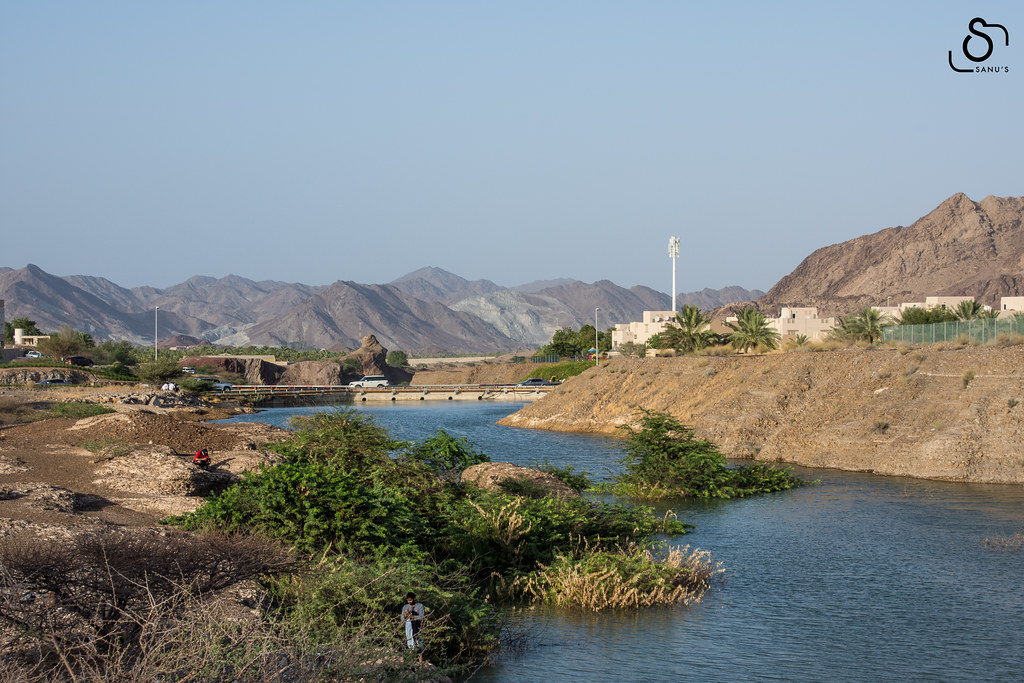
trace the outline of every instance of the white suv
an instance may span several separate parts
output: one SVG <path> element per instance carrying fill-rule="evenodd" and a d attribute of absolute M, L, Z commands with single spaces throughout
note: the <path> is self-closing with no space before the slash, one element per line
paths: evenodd
<path fill-rule="evenodd" d="M 362 387 L 365 388 L 384 388 L 390 385 L 386 377 L 382 375 L 375 375 L 373 376 L 364 376 L 359 380 L 350 382 L 348 386 L 354 388 Z"/>

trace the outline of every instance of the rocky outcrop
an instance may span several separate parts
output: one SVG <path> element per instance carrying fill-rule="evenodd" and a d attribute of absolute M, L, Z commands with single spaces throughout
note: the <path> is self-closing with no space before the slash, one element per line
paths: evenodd
<path fill-rule="evenodd" d="M 524 480 L 547 491 L 547 495 L 555 497 L 578 497 L 579 493 L 568 486 L 552 474 L 529 468 L 521 467 L 510 463 L 494 462 L 488 462 L 468 467 L 462 472 L 461 479 L 462 483 L 473 483 L 485 490 L 500 490 L 502 482 L 508 480 Z"/>
<path fill-rule="evenodd" d="M 303 361 L 290 364 L 278 378 L 276 383 L 281 385 L 302 386 L 327 386 L 343 384 L 343 374 L 341 366 L 336 361 Z"/>
<path fill-rule="evenodd" d="M 384 374 L 387 367 L 386 358 L 388 349 L 384 348 L 372 333 L 363 337 L 360 348 L 348 354 L 346 358 L 358 362 L 362 373 L 366 375 Z"/>
<path fill-rule="evenodd" d="M 286 370 L 285 366 L 272 363 L 259 359 L 247 359 L 243 373 L 245 378 L 246 383 L 256 385 L 273 385 L 278 384 L 280 378 Z"/>
<path fill-rule="evenodd" d="M 375 335 L 370 334 L 363 337 L 360 348 L 348 354 L 345 358 L 359 363 L 361 375 L 385 375 L 392 384 L 399 384 L 409 382 L 413 376 L 411 372 L 400 368 L 394 368 L 388 365 L 386 361 L 388 350 L 380 344 Z"/>
<path fill-rule="evenodd" d="M 6 368 L 0 369 L 0 384 L 22 384 L 37 383 L 46 379 L 57 379 L 66 380 L 78 384 L 82 384 L 95 381 L 96 377 L 88 372 L 74 369 L 70 366 L 66 368 L 56 367 L 45 367 L 33 366 L 21 368 Z"/>
<path fill-rule="evenodd" d="M 699 437 L 716 441 L 728 456 L 944 480 L 995 483 L 1024 483 L 1024 346 L 945 348 L 934 346 L 917 349 L 849 349 L 827 352 L 794 352 L 752 356 L 616 359 L 566 381 L 559 388 L 503 420 L 499 424 L 528 428 L 615 434 L 618 426 L 631 421 L 638 407 L 667 412 L 695 427 Z"/>

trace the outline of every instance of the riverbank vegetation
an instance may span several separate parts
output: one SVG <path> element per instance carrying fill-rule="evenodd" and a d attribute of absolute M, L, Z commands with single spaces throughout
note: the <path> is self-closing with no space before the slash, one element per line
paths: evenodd
<path fill-rule="evenodd" d="M 718 498 L 734 498 L 785 490 L 805 484 L 789 470 L 764 463 L 758 463 L 732 468 L 727 465 L 725 457 L 713 442 L 696 438 L 694 429 L 664 412 L 641 409 L 636 413 L 634 423 L 621 426 L 627 437 L 624 471 L 609 488 L 615 495 L 652 500 L 683 497 Z"/>
<path fill-rule="evenodd" d="M 425 630 L 429 661 L 454 672 L 482 661 L 503 643 L 501 605 L 540 602 L 586 609 L 680 603 L 699 599 L 718 570 L 702 552 L 667 553 L 655 538 L 685 533 L 689 527 L 671 515 L 656 517 L 650 508 L 594 502 L 585 498 L 524 495 L 460 484 L 458 475 L 463 468 L 489 459 L 465 441 L 441 431 L 417 445 L 398 442 L 363 413 L 343 410 L 296 419 L 292 437 L 271 447 L 286 458 L 283 463 L 252 473 L 193 513 L 170 521 L 196 533 L 226 533 L 233 537 L 254 535 L 284 544 L 306 559 L 305 570 L 263 578 L 275 608 L 267 615 L 280 622 L 305 621 L 316 625 L 307 636 L 325 643 L 356 640 L 364 643 L 363 661 L 388 661 L 404 653 L 397 629 L 401 596 L 410 589 L 431 610 Z"/>

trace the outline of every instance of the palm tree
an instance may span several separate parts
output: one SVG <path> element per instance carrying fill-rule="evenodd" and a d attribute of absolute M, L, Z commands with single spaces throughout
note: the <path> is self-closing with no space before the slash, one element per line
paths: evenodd
<path fill-rule="evenodd" d="M 684 305 L 680 312 L 676 314 L 676 321 L 679 326 L 680 332 L 679 336 L 681 344 L 680 349 L 687 351 L 694 351 L 702 349 L 711 344 L 715 336 L 708 328 L 711 320 L 705 316 L 696 305 Z"/>
<path fill-rule="evenodd" d="M 857 314 L 839 319 L 836 329 L 838 338 L 853 340 L 862 340 L 871 343 L 883 336 L 882 328 L 887 325 L 892 324 L 891 319 L 876 308 L 868 307 L 863 309 Z"/>
<path fill-rule="evenodd" d="M 765 316 L 752 307 L 748 307 L 738 312 L 736 323 L 726 322 L 725 325 L 734 331 L 729 335 L 730 344 L 735 348 L 745 353 L 750 348 L 763 347 L 769 349 L 776 349 L 780 334 L 770 327 Z"/>
<path fill-rule="evenodd" d="M 977 301 L 965 299 L 959 303 L 953 312 L 958 320 L 972 320 L 980 318 L 983 311 L 982 306 Z"/>

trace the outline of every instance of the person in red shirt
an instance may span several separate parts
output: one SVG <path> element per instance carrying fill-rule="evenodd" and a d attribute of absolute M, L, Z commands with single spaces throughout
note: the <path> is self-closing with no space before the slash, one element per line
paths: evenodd
<path fill-rule="evenodd" d="M 211 460 L 207 449 L 203 448 L 196 452 L 192 462 L 199 467 L 204 469 L 209 466 Z"/>

